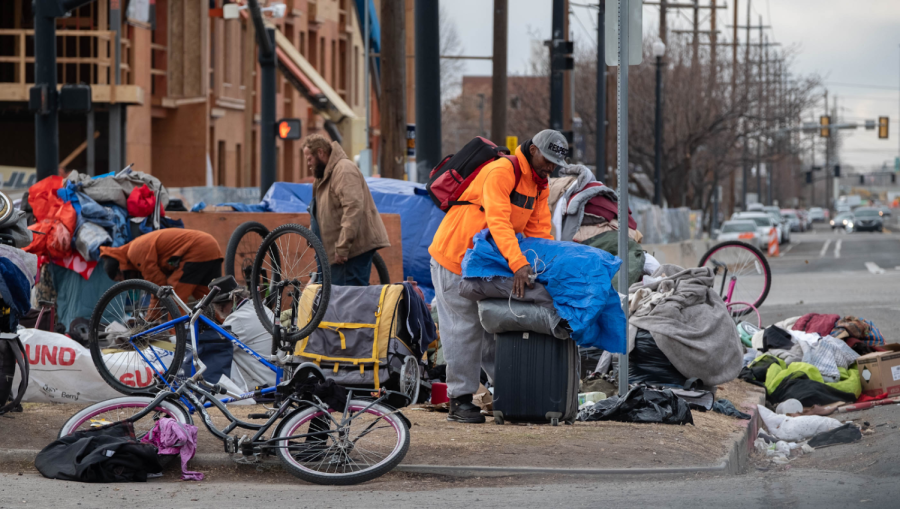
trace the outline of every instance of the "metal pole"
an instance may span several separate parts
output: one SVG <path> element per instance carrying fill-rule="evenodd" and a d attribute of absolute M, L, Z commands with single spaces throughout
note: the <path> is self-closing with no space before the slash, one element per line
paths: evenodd
<path fill-rule="evenodd" d="M 426 180 L 431 169 L 441 160 L 441 112 L 440 101 L 441 85 L 440 80 L 439 17 L 438 2 L 431 0 L 415 0 L 415 60 L 417 163 L 418 168 L 417 175 L 420 182 Z"/>
<path fill-rule="evenodd" d="M 364 0 L 364 74 L 364 89 L 365 93 L 364 97 L 365 119 L 365 143 L 364 148 L 366 151 L 365 157 L 368 157 L 368 161 L 363 164 L 368 166 L 369 171 L 371 168 L 371 156 L 369 152 L 370 148 L 370 124 L 371 120 L 370 107 L 370 98 L 371 94 L 370 87 L 370 23 L 369 0 Z"/>
<path fill-rule="evenodd" d="M 596 137 L 595 141 L 596 157 L 595 177 L 599 181 L 605 181 L 607 168 L 606 159 L 606 107 L 607 91 L 606 87 L 607 73 L 607 68 L 605 60 L 605 0 L 598 0 L 598 9 L 597 59 L 596 110 Z"/>
<path fill-rule="evenodd" d="M 656 102 L 655 125 L 655 181 L 654 204 L 661 207 L 662 205 L 662 191 L 661 178 L 662 156 L 663 118 L 662 117 L 662 56 L 656 57 Z"/>
<path fill-rule="evenodd" d="M 507 60 L 508 28 L 508 0 L 494 0 L 493 25 L 492 95 L 491 139 L 499 146 L 505 146 L 507 133 Z"/>
<path fill-rule="evenodd" d="M 124 139 L 122 126 L 123 108 L 121 104 L 110 104 L 108 121 L 109 139 L 109 170 L 118 172 L 125 166 L 123 150 L 123 143 Z M 121 81 L 121 70 L 120 66 L 121 60 L 121 28 L 122 24 L 120 0 L 111 0 L 109 14 L 110 26 L 115 32 L 113 43 L 114 65 L 111 71 L 113 75 L 112 79 L 117 86 Z"/>
<path fill-rule="evenodd" d="M 479 99 L 479 136 L 485 136 L 484 123 L 485 94 L 481 93 L 477 95 Z M 502 144 L 505 145 L 505 143 Z"/>
<path fill-rule="evenodd" d="M 96 132 L 95 121 L 95 116 L 93 108 L 86 114 L 87 118 L 87 135 L 86 158 L 87 160 L 86 171 L 89 176 L 96 176 L 96 145 L 94 135 L 95 130 Z"/>
<path fill-rule="evenodd" d="M 618 172 L 618 221 L 620 226 L 618 233 L 618 255 L 622 262 L 619 273 L 619 289 L 627 295 L 628 291 L 628 131 L 628 74 L 629 68 L 628 35 L 629 0 L 618 0 L 618 24 L 619 28 L 618 49 L 617 124 L 618 156 L 617 160 Z M 619 375 L 618 395 L 623 396 L 628 392 L 628 357 L 626 344 L 626 352 L 619 355 L 618 363 Z M 626 339 L 628 332 L 628 304 L 626 299 L 623 308 L 626 319 L 622 325 Z"/>
<path fill-rule="evenodd" d="M 39 1 L 34 3 L 35 15 L 34 19 L 35 31 L 35 86 L 45 86 L 47 111 L 43 114 L 39 111 L 35 113 L 36 159 L 36 172 L 38 180 L 58 174 L 59 155 L 58 130 L 58 105 L 55 20 L 52 12 L 44 12 L 48 7 L 45 2 Z"/>
<path fill-rule="evenodd" d="M 276 55 L 274 51 L 267 54 L 264 47 L 260 47 L 258 60 L 260 65 L 261 75 L 260 87 L 261 91 L 260 110 L 260 166 L 261 170 L 260 179 L 260 194 L 261 200 L 276 179 L 276 162 L 275 158 L 276 146 Z M 272 49 L 275 44 L 275 32 L 273 28 L 266 28 L 264 35 L 270 42 Z"/>
<path fill-rule="evenodd" d="M 550 128 L 559 131 L 563 130 L 563 93 L 564 88 L 563 53 L 560 46 L 564 44 L 564 19 L 566 15 L 564 0 L 553 0 L 552 11 L 552 32 L 550 46 L 550 62 L 551 66 L 550 87 Z"/>

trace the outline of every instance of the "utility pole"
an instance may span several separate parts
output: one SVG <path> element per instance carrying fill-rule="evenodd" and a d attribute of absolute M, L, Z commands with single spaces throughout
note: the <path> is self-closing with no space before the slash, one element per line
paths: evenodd
<path fill-rule="evenodd" d="M 493 0 L 493 52 L 491 122 L 491 139 L 499 146 L 505 146 L 507 133 L 507 110 L 508 106 L 507 93 L 507 55 L 508 33 L 508 0 Z"/>
<path fill-rule="evenodd" d="M 605 0 L 598 0 L 598 16 L 597 21 L 598 31 L 596 84 L 596 136 L 595 141 L 596 149 L 595 178 L 602 183 L 606 180 L 606 132 L 607 68 L 605 60 Z M 666 0 L 662 0 L 664 5 Z"/>
<path fill-rule="evenodd" d="M 731 93 L 732 109 L 735 108 L 737 101 L 737 74 L 738 34 L 738 18 L 739 0 L 734 0 L 733 22 L 732 51 L 731 86 Z M 732 215 L 735 210 L 735 190 L 736 184 L 735 171 L 730 171 L 728 181 L 728 216 Z M 734 124 L 735 132 L 739 125 L 739 121 L 736 120 Z"/>
<path fill-rule="evenodd" d="M 711 0 L 710 5 L 710 32 L 709 36 L 710 42 L 710 65 L 708 94 L 709 94 L 710 99 L 715 88 L 717 81 L 717 0 Z"/>
<path fill-rule="evenodd" d="M 660 0 L 659 7 L 660 5 L 659 20 L 659 37 L 661 41 L 665 44 L 667 44 L 667 16 L 668 0 Z M 604 4 L 603 0 L 601 0 L 600 4 Z"/>
<path fill-rule="evenodd" d="M 381 51 L 381 66 L 382 96 L 380 104 L 381 112 L 381 129 L 382 149 L 380 174 L 386 178 L 403 179 L 406 172 L 405 163 L 407 149 L 406 132 L 406 70 L 405 1 L 387 1 L 381 3 L 382 40 Z"/>
<path fill-rule="evenodd" d="M 438 2 L 431 0 L 415 0 L 415 57 L 417 170 L 417 178 L 422 181 L 427 178 L 431 170 L 441 159 L 440 57 L 439 30 L 439 15 Z"/>
<path fill-rule="evenodd" d="M 757 198 L 760 203 L 763 203 L 762 184 L 762 163 L 761 159 L 763 139 L 762 131 L 764 130 L 764 123 L 763 96 L 764 93 L 763 88 L 764 84 L 763 55 L 764 48 L 761 44 L 757 60 L 758 72 L 757 71 L 758 80 L 758 102 L 757 107 L 758 117 L 757 128 L 758 132 L 757 137 L 757 150 L 756 159 L 757 181 Z M 762 17 L 760 15 L 760 21 L 758 26 L 760 43 L 764 44 L 763 35 Z"/>
<path fill-rule="evenodd" d="M 744 82 L 745 106 L 749 111 L 750 64 L 750 36 L 751 14 L 751 0 L 747 0 L 747 8 L 745 44 L 746 44 L 745 53 L 745 78 Z M 745 117 L 744 126 L 744 132 L 743 155 L 742 159 L 743 165 L 743 180 L 742 195 L 743 193 L 742 204 L 743 210 L 748 210 L 747 195 L 749 175 L 748 162 L 749 143 L 748 132 L 749 122 Z"/>
<path fill-rule="evenodd" d="M 565 0 L 553 0 L 552 9 L 552 31 L 550 45 L 550 62 L 551 66 L 550 85 L 550 128 L 559 131 L 563 131 L 563 96 L 564 90 L 563 49 L 565 33 L 564 21 L 567 13 Z"/>
<path fill-rule="evenodd" d="M 259 5 L 257 0 L 249 0 L 248 5 L 251 17 L 254 24 L 259 49 L 258 58 L 261 73 L 260 86 L 260 195 L 261 200 L 276 179 L 276 162 L 275 158 L 276 146 L 276 72 L 275 33 L 274 29 L 265 27 Z"/>

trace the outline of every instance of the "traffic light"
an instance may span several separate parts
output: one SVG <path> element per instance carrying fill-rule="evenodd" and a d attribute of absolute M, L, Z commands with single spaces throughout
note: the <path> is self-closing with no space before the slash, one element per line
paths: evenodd
<path fill-rule="evenodd" d="M 892 173 L 891 176 L 891 182 L 892 184 L 896 184 L 896 173 Z"/>
<path fill-rule="evenodd" d="M 840 165 L 835 165 L 834 170 L 834 177 L 836 178 L 840 178 L 841 174 L 841 169 Z"/>
<path fill-rule="evenodd" d="M 889 117 L 885 116 L 881 116 L 883 117 L 879 117 L 878 128 L 878 139 L 887 139 L 889 131 Z"/>
<path fill-rule="evenodd" d="M 829 126 L 831 125 L 831 121 L 830 116 L 826 115 L 822 115 L 824 116 L 820 116 L 820 137 L 826 138 L 830 138 L 830 130 Z"/>
<path fill-rule="evenodd" d="M 807 171 L 806 174 L 806 182 L 807 184 L 811 184 L 813 181 L 813 175 L 812 171 Z"/>
<path fill-rule="evenodd" d="M 864 175 L 859 175 L 859 183 L 860 185 L 864 185 L 865 183 L 865 179 Z"/>
<path fill-rule="evenodd" d="M 301 138 L 301 123 L 300 119 L 292 118 L 285 118 L 287 119 L 282 119 L 277 122 L 277 135 L 280 139 L 289 140 L 296 140 Z"/>

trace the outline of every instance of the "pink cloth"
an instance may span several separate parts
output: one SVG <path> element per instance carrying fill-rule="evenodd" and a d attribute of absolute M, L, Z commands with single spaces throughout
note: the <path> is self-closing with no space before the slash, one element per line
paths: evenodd
<path fill-rule="evenodd" d="M 194 456 L 196 449 L 198 427 L 188 424 L 182 424 L 171 418 L 161 418 L 156 423 L 153 429 L 141 439 L 141 443 L 149 443 L 155 445 L 158 449 L 158 454 L 180 454 L 182 469 L 182 480 L 189 480 L 200 481 L 205 477 L 202 473 L 188 470 L 187 464 Z"/>

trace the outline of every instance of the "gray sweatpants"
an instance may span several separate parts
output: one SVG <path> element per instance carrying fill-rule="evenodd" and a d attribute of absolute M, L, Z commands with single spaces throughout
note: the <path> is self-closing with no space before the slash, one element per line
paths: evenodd
<path fill-rule="evenodd" d="M 482 367 L 492 380 L 494 372 L 495 340 L 493 335 L 485 331 L 479 320 L 477 303 L 459 295 L 459 287 L 462 277 L 448 270 L 432 259 L 430 263 L 431 274 L 437 300 L 441 344 L 447 365 L 447 374 L 448 396 L 455 397 L 474 394 L 478 390 L 480 383 L 480 374 Z"/>

